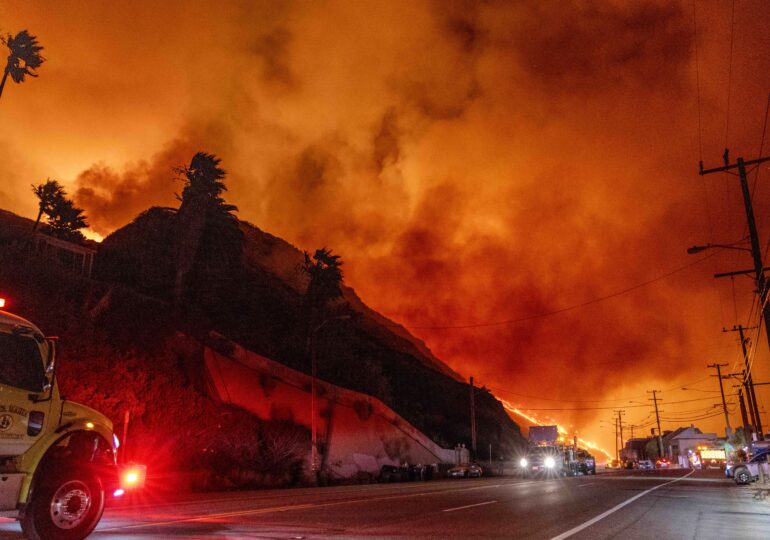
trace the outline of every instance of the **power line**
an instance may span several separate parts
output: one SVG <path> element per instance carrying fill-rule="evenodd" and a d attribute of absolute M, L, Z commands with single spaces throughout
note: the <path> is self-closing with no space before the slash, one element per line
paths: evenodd
<path fill-rule="evenodd" d="M 729 148 L 729 125 L 730 113 L 731 91 L 732 66 L 733 60 L 734 38 L 735 3 L 735 1 L 733 0 L 731 10 L 730 44 L 727 90 L 726 118 L 725 133 L 725 148 Z"/>
<path fill-rule="evenodd" d="M 547 397 L 520 393 L 499 387 L 490 385 L 482 385 L 488 389 L 507 396 L 513 396 L 542 401 L 548 401 L 566 403 L 610 403 L 627 402 L 636 399 L 641 399 L 646 398 L 646 395 L 642 395 L 620 398 L 596 400 L 591 400 L 571 399 Z M 705 376 L 694 381 L 659 391 L 657 392 L 661 393 L 682 390 L 686 391 L 699 389 L 691 388 L 684 389 L 709 379 L 709 376 Z M 526 409 L 530 411 L 535 409 Z"/>
<path fill-rule="evenodd" d="M 679 419 L 681 418 L 673 419 L 669 419 L 661 416 L 661 421 L 665 422 L 674 423 L 678 423 L 698 421 L 708 419 L 715 418 L 720 416 L 723 414 L 720 412 L 709 415 L 689 418 Z"/>
<path fill-rule="evenodd" d="M 517 323 L 542 318 L 559 314 L 588 306 L 623 295 L 669 277 L 694 266 L 714 256 L 722 250 L 715 250 L 710 254 L 705 256 L 693 262 L 682 266 L 651 279 L 612 293 L 583 302 L 562 308 L 522 317 L 489 322 L 485 322 L 454 325 L 390 325 L 394 327 L 401 327 L 416 330 L 434 330 L 467 329 L 499 326 Z"/>
<path fill-rule="evenodd" d="M 595 410 L 611 410 L 616 409 L 616 406 L 609 406 L 607 407 L 587 407 L 565 408 L 534 408 L 523 407 L 521 408 L 527 411 L 572 411 Z M 706 397 L 704 398 L 699 398 L 695 399 L 666 402 L 665 405 L 670 405 L 709 400 L 713 400 L 713 397 Z M 623 406 L 627 408 L 636 408 L 649 407 L 649 405 L 643 404 L 636 405 L 632 404 Z M 733 397 L 738 394 L 731 394 L 726 397 Z M 661 400 L 661 397 L 656 399 Z"/>
<path fill-rule="evenodd" d="M 703 159 L 702 136 L 701 100 L 699 78 L 699 61 L 698 48 L 697 33 L 696 0 L 693 0 L 693 37 L 695 62 L 696 76 L 697 113 L 698 119 L 698 137 L 699 155 L 701 160 Z"/>
<path fill-rule="evenodd" d="M 642 395 L 619 398 L 596 400 L 592 400 L 570 399 L 546 397 L 520 393 L 494 386 L 488 385 L 483 386 L 487 388 L 501 394 L 543 401 L 548 401 L 568 403 L 610 403 L 625 402 L 633 400 L 646 398 L 646 395 Z M 685 389 L 684 387 L 691 386 L 710 378 L 707 376 L 688 383 L 667 389 L 658 392 L 667 392 L 681 390 L 687 391 L 697 389 Z"/>

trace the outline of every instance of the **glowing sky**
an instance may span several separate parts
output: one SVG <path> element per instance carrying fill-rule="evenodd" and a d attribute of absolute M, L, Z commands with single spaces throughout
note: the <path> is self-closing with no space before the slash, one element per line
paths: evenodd
<path fill-rule="evenodd" d="M 719 166 L 725 145 L 737 156 L 757 157 L 770 84 L 770 10 L 762 0 L 735 2 L 689 2 L 350 2 L 1 2 L 0 31 L 30 30 L 46 49 L 39 79 L 8 85 L 0 101 L 0 206 L 34 218 L 35 204 L 28 185 L 53 177 L 64 183 L 89 216 L 94 231 L 105 236 L 151 204 L 176 205 L 173 193 L 181 191 L 170 170 L 200 149 L 217 154 L 228 171 L 228 200 L 240 207 L 240 217 L 307 250 L 328 245 L 345 260 L 346 279 L 373 308 L 410 327 L 452 368 L 475 379 L 523 410 L 573 426 L 585 437 L 612 448 L 611 410 L 537 411 L 533 409 L 624 406 L 629 422 L 643 423 L 649 414 L 645 391 L 657 387 L 667 402 L 706 399 L 663 407 L 672 429 L 710 408 L 716 387 L 704 365 L 740 359 L 735 334 L 722 334 L 722 326 L 751 325 L 752 280 L 712 280 L 711 273 L 751 267 L 747 253 L 730 251 L 622 295 L 559 314 L 519 322 L 469 328 L 445 328 L 520 319 L 604 297 L 664 275 L 700 258 L 684 253 L 692 244 L 734 242 L 746 234 L 737 179 L 721 175 L 699 178 L 696 163 Z M 770 238 L 768 172 L 763 166 L 757 182 L 756 209 L 763 244 Z M 765 336 L 758 340 L 756 381 L 770 379 Z M 695 422 L 704 429 L 721 432 L 723 421 L 715 418 Z"/>

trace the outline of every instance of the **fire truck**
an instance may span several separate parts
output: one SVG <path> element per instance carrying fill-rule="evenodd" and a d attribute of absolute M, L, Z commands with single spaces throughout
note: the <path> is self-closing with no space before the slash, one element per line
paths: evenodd
<path fill-rule="evenodd" d="M 695 452 L 694 452 L 689 456 L 689 460 L 692 466 L 696 468 L 702 468 L 725 469 L 727 458 L 727 454 L 724 447 L 712 446 L 707 446 L 698 446 Z"/>
<path fill-rule="evenodd" d="M 123 496 L 127 491 L 143 488 L 147 469 L 140 465 L 118 465 L 117 456 L 119 441 L 108 418 L 95 410 L 68 400 L 60 394 L 56 378 L 56 338 L 47 338 L 32 322 L 0 310 L 0 517 L 17 518 L 26 537 L 35 540 L 79 540 L 88 536 L 100 521 L 107 499 Z"/>
<path fill-rule="evenodd" d="M 519 473 L 528 476 L 573 476 L 581 474 L 596 474 L 595 458 L 585 450 L 578 448 L 576 437 L 572 444 L 568 444 L 559 434 L 557 426 L 531 426 L 529 430 L 529 448 L 526 456 L 521 457 L 518 464 Z"/>

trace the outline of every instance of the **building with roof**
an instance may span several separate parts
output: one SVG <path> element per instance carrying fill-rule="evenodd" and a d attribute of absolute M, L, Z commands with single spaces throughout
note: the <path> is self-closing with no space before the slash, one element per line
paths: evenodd
<path fill-rule="evenodd" d="M 697 447 L 703 445 L 707 446 L 716 444 L 720 439 L 716 433 L 704 433 L 699 429 L 693 425 L 686 427 L 681 427 L 673 431 L 664 433 L 663 438 L 663 442 L 664 454 L 671 459 L 672 463 L 678 463 L 683 467 L 689 467 L 688 450 L 697 450 Z"/>

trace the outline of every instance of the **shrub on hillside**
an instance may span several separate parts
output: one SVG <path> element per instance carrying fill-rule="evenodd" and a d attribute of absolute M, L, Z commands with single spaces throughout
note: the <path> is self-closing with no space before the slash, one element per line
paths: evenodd
<path fill-rule="evenodd" d="M 99 345 L 80 349 L 75 357 L 64 357 L 59 367 L 59 378 L 63 392 L 69 399 L 86 404 L 104 413 L 114 421 L 116 433 L 124 439 L 127 459 L 148 464 L 151 472 L 158 474 L 175 471 L 205 470 L 221 479 L 228 478 L 230 485 L 243 486 L 263 483 L 266 474 L 284 482 L 299 481 L 303 461 L 310 448 L 308 431 L 292 424 L 262 421 L 245 410 L 218 402 L 200 393 L 192 384 L 190 372 L 182 367 L 190 365 L 190 360 L 181 356 L 171 341 L 148 357 L 133 353 L 119 353 L 107 346 Z M 126 438 L 122 432 L 122 419 L 127 410 L 130 414 L 130 427 Z M 214 482 L 220 488 L 222 482 Z"/>

